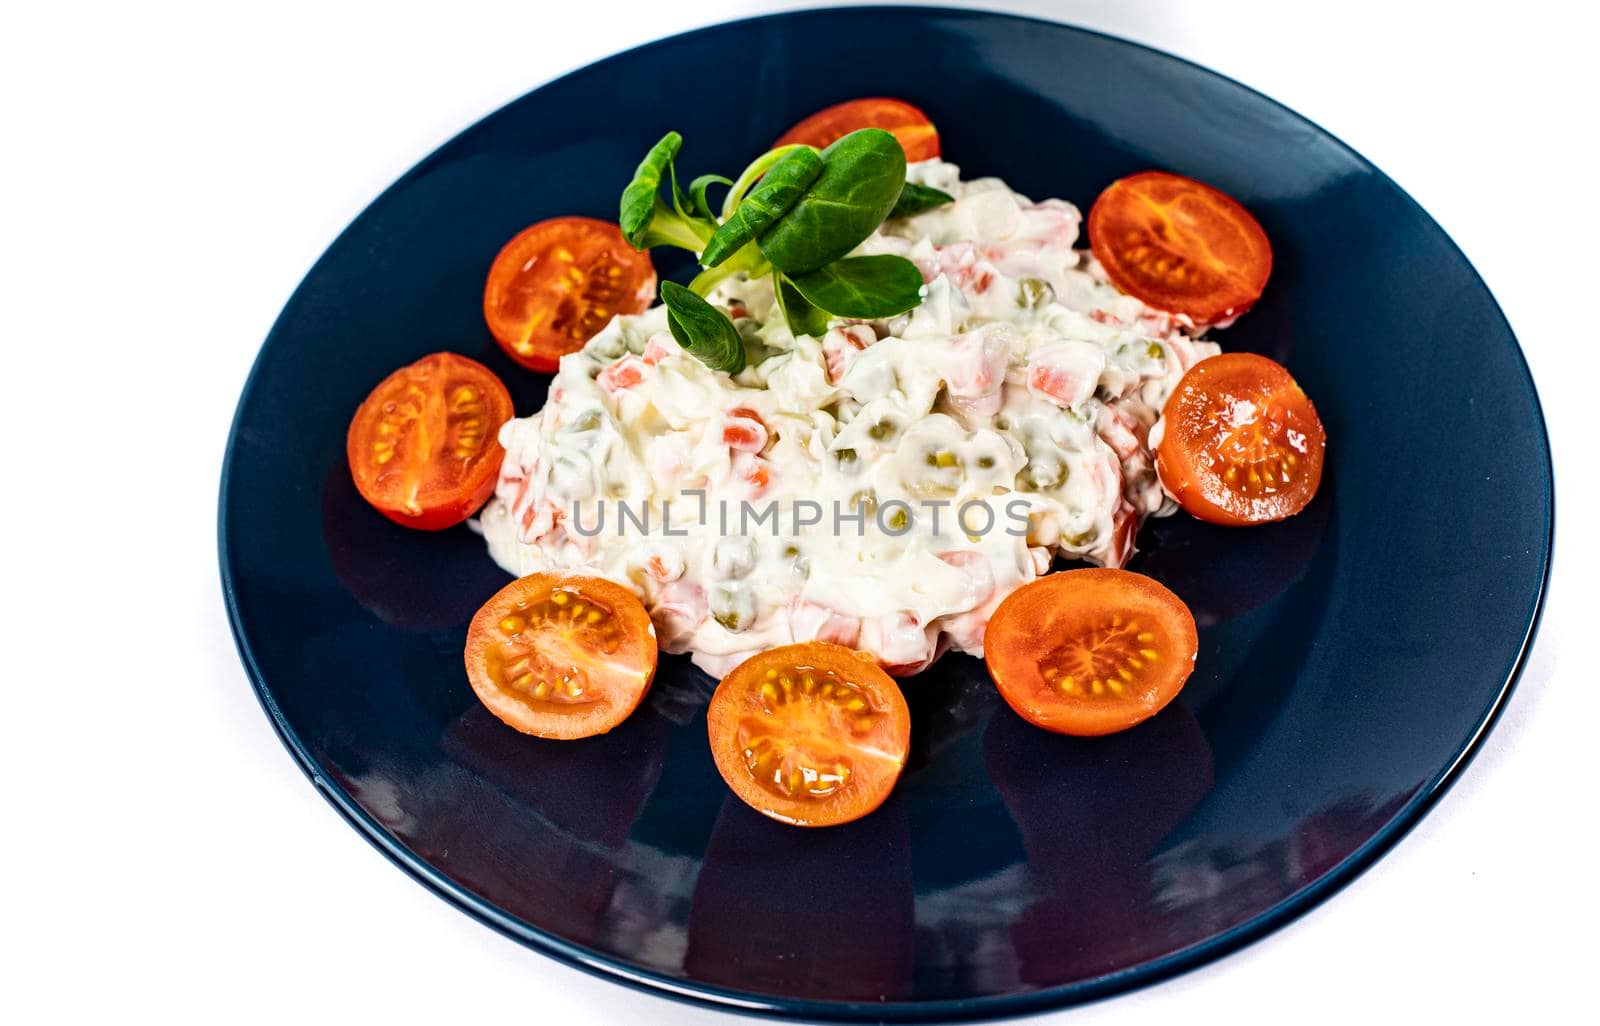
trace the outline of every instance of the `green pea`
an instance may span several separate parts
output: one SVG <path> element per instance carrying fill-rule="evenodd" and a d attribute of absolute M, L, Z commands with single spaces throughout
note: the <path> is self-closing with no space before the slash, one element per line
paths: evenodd
<path fill-rule="evenodd" d="M 1040 278 L 1022 278 L 1019 283 L 1016 305 L 1024 309 L 1033 309 L 1053 299 L 1054 295 L 1053 287 L 1047 282 Z"/>
<path fill-rule="evenodd" d="M 608 360 L 615 360 L 628 351 L 628 341 L 620 331 L 614 333 L 597 335 L 586 344 L 585 349 L 593 355 Z"/>
<path fill-rule="evenodd" d="M 890 420 L 880 420 L 868 429 L 868 434 L 873 440 L 882 441 L 896 433 L 896 426 Z"/>
<path fill-rule="evenodd" d="M 740 596 L 732 590 L 719 588 L 713 591 L 710 604 L 713 618 L 729 632 L 739 632 L 750 624 L 745 611 L 740 608 L 747 603 L 740 603 Z"/>

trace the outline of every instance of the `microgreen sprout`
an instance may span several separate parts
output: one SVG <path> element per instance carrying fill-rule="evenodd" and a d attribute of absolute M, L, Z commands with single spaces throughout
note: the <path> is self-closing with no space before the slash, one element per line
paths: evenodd
<path fill-rule="evenodd" d="M 647 153 L 621 197 L 620 224 L 626 240 L 638 250 L 669 244 L 695 253 L 703 269 L 686 288 L 664 281 L 660 289 L 674 337 L 685 349 L 715 369 L 735 374 L 746 365 L 743 339 L 725 313 L 705 300 L 718 284 L 735 274 L 771 279 L 779 307 L 793 334 L 820 336 L 833 316 L 869 319 L 887 318 L 915 307 L 921 300 L 922 275 L 911 261 L 894 255 L 849 256 L 886 218 L 916 215 L 953 199 L 941 191 L 905 181 L 905 155 L 898 141 L 887 131 L 868 127 L 848 134 L 821 151 L 809 146 L 780 146 L 759 156 L 734 181 L 719 175 L 700 175 L 684 193 L 678 185 L 675 163 L 683 139 L 671 131 Z M 713 211 L 707 191 L 716 184 L 728 189 L 719 213 Z"/>

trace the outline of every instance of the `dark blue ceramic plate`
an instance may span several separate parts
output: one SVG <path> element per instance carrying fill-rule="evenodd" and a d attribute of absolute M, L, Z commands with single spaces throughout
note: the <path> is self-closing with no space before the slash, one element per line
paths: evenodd
<path fill-rule="evenodd" d="M 1317 127 L 1259 94 L 1168 55 L 1072 28 L 1000 15 L 900 8 L 815 11 L 708 28 L 614 57 L 539 89 L 474 126 L 407 173 L 345 232 L 305 279 L 268 338 L 241 400 L 223 471 L 220 524 L 224 586 L 244 663 L 286 746 L 336 808 L 398 865 L 478 919 L 540 951 L 631 984 L 723 1007 L 817 1018 L 906 1020 L 1001 1015 L 1075 1002 L 1147 983 L 1221 955 L 1292 919 L 1348 881 L 1412 827 L 1462 767 L 1503 704 L 1536 624 L 1550 554 L 1553 492 L 1547 442 L 1535 391 L 1514 337 L 1485 286 L 1441 229 L 1383 174 Z M 681 658 L 666 658 L 647 705 L 610 736 L 545 744 L 505 729 L 476 704 L 460 665 L 466 621 L 505 579 L 465 527 L 438 535 L 407 532 L 365 508 L 348 479 L 342 440 L 351 411 L 388 371 L 442 347 L 475 356 L 504 376 L 523 415 L 541 405 L 546 380 L 504 360 L 480 319 L 481 283 L 499 246 L 528 223 L 562 213 L 609 217 L 639 155 L 669 127 L 684 133 L 688 169 L 736 168 L 801 116 L 844 98 L 902 95 L 938 121 L 946 155 L 970 174 L 1001 175 L 1022 192 L 1088 204 L 1113 178 L 1155 166 L 1218 184 L 1260 217 L 1278 260 L 1266 297 L 1222 342 L 1284 360 L 1318 405 L 1331 441 L 1322 493 L 1303 515 L 1280 525 L 1235 532 L 1176 517 L 1146 527 L 1134 568 L 1159 577 L 1190 603 L 1203 627 L 1197 671 L 1178 701 L 1149 723 L 1111 739 L 1073 740 L 1028 728 L 999 699 L 979 660 L 949 657 L 906 687 L 914 715 L 913 753 L 898 791 L 876 815 L 832 831 L 785 829 L 732 800 L 709 759 L 703 717 L 711 682 Z"/>

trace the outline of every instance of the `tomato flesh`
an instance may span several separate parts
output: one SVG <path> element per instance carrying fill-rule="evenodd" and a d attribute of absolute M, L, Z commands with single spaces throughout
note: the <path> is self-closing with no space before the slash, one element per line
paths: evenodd
<path fill-rule="evenodd" d="M 551 739 L 574 739 L 605 733 L 625 720 L 641 702 L 654 676 L 658 655 L 653 626 L 640 600 L 628 589 L 605 579 L 555 574 L 535 574 L 512 582 L 490 599 L 475 615 L 469 628 L 464 657 L 468 678 L 479 699 L 498 719 L 525 733 Z"/>
<path fill-rule="evenodd" d="M 708 731 L 714 760 L 721 775 L 740 800 L 771 818 L 796 826 L 828 826 L 855 820 L 875 810 L 888 797 L 904 765 L 909 750 L 910 722 L 908 706 L 896 683 L 870 660 L 845 647 L 810 641 L 762 652 L 739 665 L 719 684 L 708 711 Z"/>
<path fill-rule="evenodd" d="M 1037 726 L 1063 734 L 1094 737 L 1127 729 L 1155 715 L 1176 696 L 1193 670 L 1199 644 L 1194 618 L 1180 599 L 1153 579 L 1119 569 L 1097 568 L 1060 572 L 1037 580 L 1012 593 L 999 605 L 986 630 L 984 658 L 1003 698 L 1020 715 Z"/>
<path fill-rule="evenodd" d="M 1205 521 L 1232 526 L 1243 526 L 1280 520 L 1302 511 L 1319 488 L 1326 445 L 1326 433 L 1314 406 L 1284 367 L 1267 358 L 1247 353 L 1228 353 L 1200 361 L 1184 375 L 1165 404 L 1163 434 L 1156 452 L 1157 471 L 1164 486 L 1187 512 Z"/>
<path fill-rule="evenodd" d="M 1260 296 L 1271 273 L 1273 257 L 1267 236 L 1253 216 L 1231 197 L 1203 183 L 1165 172 L 1147 171 L 1116 181 L 1099 195 L 1086 222 L 1092 252 L 1114 285 L 1155 309 L 1189 316 L 1198 326 L 1213 324 L 1245 312 Z"/>
<path fill-rule="evenodd" d="M 397 371 L 380 383 L 359 407 L 347 432 L 347 457 L 354 482 L 362 497 L 383 515 L 407 527 L 438 531 L 464 521 L 490 497 L 505 453 L 498 440 L 499 428 L 514 415 L 509 393 L 493 372 L 475 361 L 450 353 L 435 353 Z"/>
<path fill-rule="evenodd" d="M 940 156 L 939 136 L 933 124 L 922 110 L 902 100 L 876 97 L 849 101 L 829 107 L 804 119 L 789 129 L 773 146 L 801 144 L 823 148 L 853 131 L 871 127 L 887 130 L 900 142 L 908 162 L 927 160 Z"/>
<path fill-rule="evenodd" d="M 561 356 L 579 349 L 617 314 L 636 314 L 648 308 L 654 297 L 656 277 L 649 255 L 632 249 L 614 223 L 584 217 L 566 216 L 542 221 L 517 234 L 500 252 L 489 270 L 483 302 L 485 319 L 496 340 L 517 363 L 535 371 L 556 371 Z"/>

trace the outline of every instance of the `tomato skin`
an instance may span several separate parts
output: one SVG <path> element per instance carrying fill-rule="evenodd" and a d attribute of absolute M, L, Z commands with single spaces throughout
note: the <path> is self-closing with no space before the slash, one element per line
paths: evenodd
<path fill-rule="evenodd" d="M 527 369 L 554 373 L 562 356 L 579 349 L 617 314 L 637 314 L 648 308 L 655 295 L 656 276 L 649 255 L 629 247 L 615 223 L 585 217 L 565 216 L 540 221 L 514 236 L 497 255 L 487 275 L 483 304 L 485 320 L 497 341 L 512 359 Z"/>
<path fill-rule="evenodd" d="M 355 413 L 347 433 L 347 459 L 355 485 L 364 499 L 382 514 L 400 525 L 421 530 L 440 530 L 459 524 L 484 504 L 493 491 L 504 452 L 497 438 L 500 427 L 514 415 L 510 394 L 492 371 L 473 360 L 449 352 L 434 353 L 392 373 L 373 390 Z M 447 452 L 434 443 L 453 441 L 455 446 Z"/>
<path fill-rule="evenodd" d="M 870 127 L 882 128 L 891 132 L 902 145 L 908 164 L 940 156 L 940 145 L 936 128 L 924 112 L 905 101 L 882 97 L 872 97 L 843 102 L 814 113 L 793 126 L 775 142 L 774 146 L 802 144 L 823 148 L 853 131 Z"/>
<path fill-rule="evenodd" d="M 1098 736 L 1128 729 L 1156 714 L 1176 696 L 1192 672 L 1199 645 L 1195 621 L 1183 601 L 1155 580 L 1123 569 L 1093 568 L 1054 573 L 1023 586 L 1001 602 L 988 626 L 984 643 L 986 664 L 1003 698 L 1024 719 L 1047 730 L 1077 736 Z"/>
<path fill-rule="evenodd" d="M 659 661 L 654 629 L 641 601 L 628 589 L 606 579 L 563 574 L 534 574 L 509 583 L 485 603 L 470 623 L 463 657 L 468 679 L 481 702 L 501 721 L 522 732 L 545 738 L 569 740 L 605 733 L 626 720 L 647 694 Z"/>
<path fill-rule="evenodd" d="M 1240 315 L 1258 300 L 1272 272 L 1273 256 L 1270 242 L 1257 220 L 1233 198 L 1204 183 L 1166 172 L 1146 171 L 1115 181 L 1101 193 L 1091 209 L 1086 225 L 1092 252 L 1114 285 L 1155 309 L 1188 316 L 1200 327 Z"/>
<path fill-rule="evenodd" d="M 810 827 L 831 826 L 856 820 L 876 810 L 891 792 L 909 753 L 910 718 L 908 705 L 895 682 L 868 657 L 839 645 L 808 641 L 759 653 L 739 665 L 720 682 L 707 713 L 708 736 L 717 769 L 736 796 L 767 817 L 792 825 Z"/>
<path fill-rule="evenodd" d="M 1186 511 L 1200 519 L 1227 526 L 1248 526 L 1287 518 L 1302 511 L 1315 495 L 1320 485 L 1327 435 L 1314 406 L 1285 368 L 1270 359 L 1250 353 L 1226 353 L 1200 361 L 1182 377 L 1163 407 L 1164 429 L 1155 453 L 1157 471 L 1163 485 Z"/>

